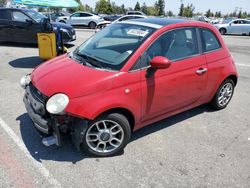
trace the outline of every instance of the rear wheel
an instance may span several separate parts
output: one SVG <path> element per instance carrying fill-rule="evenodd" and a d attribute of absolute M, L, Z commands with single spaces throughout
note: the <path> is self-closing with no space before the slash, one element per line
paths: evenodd
<path fill-rule="evenodd" d="M 97 25 L 95 22 L 90 22 L 89 25 L 90 30 L 91 29 L 95 29 Z"/>
<path fill-rule="evenodd" d="M 218 31 L 220 31 L 221 35 L 225 35 L 226 33 L 226 29 L 224 28 L 222 28 Z"/>
<path fill-rule="evenodd" d="M 212 101 L 211 100 L 211 105 L 216 109 L 218 110 L 226 108 L 227 104 L 228 105 L 232 98 L 234 91 L 235 83 L 230 79 L 226 79 L 221 85 L 217 91 Z"/>
<path fill-rule="evenodd" d="M 91 122 L 85 134 L 83 142 L 83 149 L 89 153 L 93 155 L 101 157 L 105 157 L 114 155 L 118 153 L 126 146 L 130 139 L 131 133 L 131 131 L 129 123 L 126 117 L 122 115 L 117 113 L 112 113 L 114 114 L 105 115 Z"/>

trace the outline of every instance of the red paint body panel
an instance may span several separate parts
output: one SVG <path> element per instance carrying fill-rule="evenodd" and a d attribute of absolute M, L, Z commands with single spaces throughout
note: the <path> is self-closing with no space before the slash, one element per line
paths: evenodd
<path fill-rule="evenodd" d="M 43 64 L 34 70 L 32 74 L 32 82 L 44 95 L 49 96 L 58 93 L 65 93 L 71 99 L 65 111 L 72 115 L 93 120 L 105 111 L 116 108 L 123 108 L 129 110 L 133 115 L 135 119 L 134 131 L 144 126 L 183 111 L 200 105 L 209 102 L 213 97 L 217 89 L 220 85 L 228 76 L 233 75 L 237 76 L 237 72 L 233 60 L 218 31 L 211 25 L 199 22 L 181 22 L 183 23 L 172 24 L 161 28 L 154 32 L 135 52 L 119 72 L 110 72 L 91 68 L 81 65 L 69 58 L 65 55 L 54 59 Z M 165 32 L 174 29 L 182 27 L 194 27 L 192 26 L 207 28 L 213 31 L 219 39 L 222 46 L 220 50 L 198 55 L 190 58 L 177 61 L 165 69 L 158 69 L 155 73 L 153 77 L 145 78 L 147 69 L 131 72 L 129 71 L 148 47 L 161 35 Z M 199 75 L 195 72 L 200 68 L 204 68 L 208 70 L 205 74 Z"/>

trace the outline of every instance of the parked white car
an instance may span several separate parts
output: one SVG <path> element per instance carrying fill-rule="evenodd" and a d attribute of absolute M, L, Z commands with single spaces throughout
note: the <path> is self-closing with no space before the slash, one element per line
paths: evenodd
<path fill-rule="evenodd" d="M 147 18 L 147 16 L 143 15 L 126 15 L 124 16 L 123 16 L 113 21 L 114 22 L 108 21 L 103 21 L 98 23 L 96 28 L 96 32 L 97 32 L 107 26 L 111 24 L 116 23 L 123 21 L 134 19 L 145 18 Z"/>
<path fill-rule="evenodd" d="M 143 16 L 147 15 L 143 13 L 144 12 L 138 11 L 128 11 L 127 10 L 126 15 L 145 15 Z"/>
<path fill-rule="evenodd" d="M 250 20 L 244 19 L 236 19 L 227 23 L 221 24 L 215 24 L 214 26 L 219 30 L 222 35 L 227 34 L 237 34 L 244 35 L 242 34 L 249 35 L 250 35 Z"/>
<path fill-rule="evenodd" d="M 104 19 L 99 16 L 91 13 L 85 12 L 76 12 L 68 16 L 63 16 L 56 19 L 57 22 L 60 22 L 68 24 L 74 26 L 87 26 L 92 29 L 96 28 L 97 24 L 102 21 Z"/>

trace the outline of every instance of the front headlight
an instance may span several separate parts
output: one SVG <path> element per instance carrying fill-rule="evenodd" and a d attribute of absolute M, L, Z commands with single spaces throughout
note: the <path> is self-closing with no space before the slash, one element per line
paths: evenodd
<path fill-rule="evenodd" d="M 69 99 L 67 95 L 63 94 L 56 94 L 54 95 L 47 101 L 46 106 L 47 111 L 52 114 L 62 114 L 67 106 L 69 102 Z"/>
<path fill-rule="evenodd" d="M 68 33 L 68 30 L 64 28 L 60 28 L 60 31 L 63 32 Z"/>
<path fill-rule="evenodd" d="M 20 83 L 21 87 L 25 89 L 27 85 L 30 85 L 28 84 L 32 81 L 31 80 L 30 74 L 24 76 L 20 79 Z"/>

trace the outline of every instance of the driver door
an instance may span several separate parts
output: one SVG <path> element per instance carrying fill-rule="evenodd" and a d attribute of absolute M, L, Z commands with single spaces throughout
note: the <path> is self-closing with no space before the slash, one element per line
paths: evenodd
<path fill-rule="evenodd" d="M 13 22 L 12 28 L 13 38 L 14 38 L 16 42 L 31 43 L 37 43 L 37 32 L 41 32 L 42 30 L 42 25 L 36 22 L 22 12 L 17 10 L 13 10 L 15 11 L 12 11 L 12 24 Z"/>
<path fill-rule="evenodd" d="M 71 15 L 67 23 L 71 25 L 80 25 L 81 21 L 80 13 L 75 13 Z"/>
<path fill-rule="evenodd" d="M 229 26 L 229 33 L 232 34 L 240 34 L 240 25 L 241 25 L 239 21 L 237 20 L 235 21 L 233 21 Z"/>
<path fill-rule="evenodd" d="M 141 57 L 140 62 L 142 67 L 148 67 L 151 59 L 156 56 L 164 56 L 171 60 L 172 62 L 169 68 L 165 69 L 156 69 L 149 77 L 148 75 L 150 69 L 141 69 L 142 107 L 142 121 L 146 122 L 163 115 L 164 116 L 177 111 L 181 111 L 182 108 L 189 107 L 199 102 L 203 94 L 206 84 L 207 76 L 206 72 L 207 68 L 205 55 L 201 55 L 198 47 L 197 32 L 195 28 L 185 28 L 183 29 L 178 29 L 167 32 L 155 41 Z M 205 73 L 199 74 L 199 70 L 204 70 Z"/>

